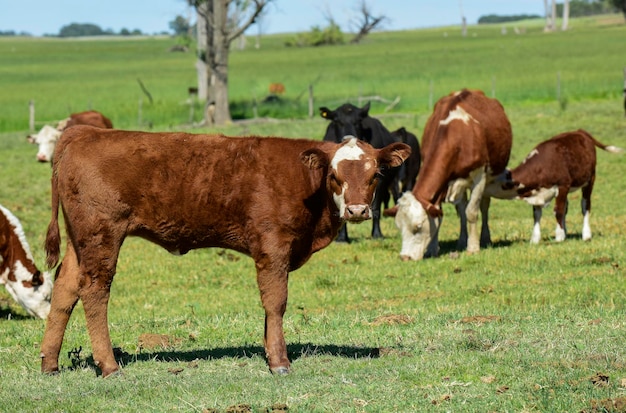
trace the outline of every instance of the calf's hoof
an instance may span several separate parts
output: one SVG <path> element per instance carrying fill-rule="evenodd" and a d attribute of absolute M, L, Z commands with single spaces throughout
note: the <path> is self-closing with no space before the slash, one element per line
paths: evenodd
<path fill-rule="evenodd" d="M 291 368 L 283 366 L 279 366 L 279 367 L 272 368 L 270 369 L 273 374 L 278 375 L 285 375 L 289 373 Z"/>

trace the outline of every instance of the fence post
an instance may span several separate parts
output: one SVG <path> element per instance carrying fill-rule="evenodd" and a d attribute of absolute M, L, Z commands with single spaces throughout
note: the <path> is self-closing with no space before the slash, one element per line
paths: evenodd
<path fill-rule="evenodd" d="M 35 105 L 34 100 L 31 99 L 29 102 L 29 128 L 30 132 L 34 132 L 35 130 Z"/>
<path fill-rule="evenodd" d="M 313 84 L 309 84 L 308 91 L 309 89 L 308 108 L 308 112 L 309 118 L 313 118 L 314 116 L 314 99 Z"/>
<path fill-rule="evenodd" d="M 433 107 L 433 82 L 431 79 L 429 87 L 429 97 L 428 108 L 430 111 Z"/>
<path fill-rule="evenodd" d="M 559 102 L 561 101 L 561 74 L 559 70 L 557 73 L 556 97 Z"/>

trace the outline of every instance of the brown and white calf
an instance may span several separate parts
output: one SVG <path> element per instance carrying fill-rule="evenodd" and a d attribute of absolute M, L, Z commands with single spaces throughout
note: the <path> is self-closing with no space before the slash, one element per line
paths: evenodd
<path fill-rule="evenodd" d="M 587 131 L 580 129 L 575 131 L 565 132 L 539 144 L 529 153 L 519 166 L 511 170 L 507 170 L 486 190 L 491 196 L 504 199 L 521 199 L 533 206 L 534 225 L 530 242 L 537 244 L 541 239 L 540 222 L 543 208 L 555 199 L 554 211 L 556 220 L 555 241 L 560 242 L 566 239 L 566 225 L 565 220 L 568 207 L 568 194 L 579 189 L 582 191 L 581 208 L 583 217 L 582 240 L 590 240 L 592 236 L 590 225 L 591 199 L 596 173 L 596 147 L 616 154 L 624 150 L 615 146 L 602 144 L 592 137 Z"/>
<path fill-rule="evenodd" d="M 71 126 L 80 125 L 89 125 L 102 128 L 113 128 L 112 122 L 105 116 L 99 112 L 95 111 L 83 111 L 85 112 L 73 113 L 67 118 L 59 122 L 56 128 L 46 125 L 36 134 L 31 135 L 27 138 L 30 142 L 38 145 L 37 161 L 41 162 L 49 162 L 52 160 L 56 144 L 63 131 Z"/>
<path fill-rule="evenodd" d="M 56 372 L 66 324 L 79 298 L 83 304 L 95 362 L 105 376 L 117 371 L 107 324 L 107 306 L 120 248 L 126 236 L 138 236 L 155 243 L 177 255 L 196 248 L 217 247 L 232 249 L 248 255 L 254 260 L 265 319 L 264 344 L 271 372 L 287 373 L 290 369 L 282 325 L 287 303 L 288 274 L 304 265 L 312 254 L 331 244 L 343 222 L 361 222 L 371 217 L 370 206 L 381 169 L 399 166 L 410 155 L 410 147 L 399 142 L 378 150 L 353 137 L 340 144 L 299 139 L 248 137 L 240 138 L 182 133 L 146 133 L 77 126 L 67 130 L 60 140 L 53 163 L 52 186 L 52 216 L 46 240 L 47 263 L 56 266 L 61 251 L 57 209 L 62 206 L 67 232 L 67 249 L 55 282 L 52 304 L 41 348 L 42 372 Z"/>
<path fill-rule="evenodd" d="M 486 97 L 482 92 L 465 90 L 443 97 L 438 101 L 425 127 L 422 139 L 422 164 L 418 178 L 411 193 L 405 193 L 398 202 L 395 222 L 401 233 L 402 243 L 400 255 L 403 260 L 421 260 L 427 252 L 431 256 L 438 255 L 438 234 L 443 214 L 441 205 L 444 200 L 454 203 L 461 218 L 460 248 L 467 246 L 467 252 L 474 253 L 491 242 L 488 225 L 489 197 L 482 197 L 486 187 L 498 174 L 504 171 L 509 159 L 512 142 L 512 128 L 503 108 L 497 100 Z M 477 224 L 479 209 L 482 214 L 482 231 L 479 239 Z M 464 231 L 466 221 L 470 231 Z"/>
<path fill-rule="evenodd" d="M 41 273 L 36 266 L 30 248 L 28 244 L 20 221 L 6 208 L 0 205 L 0 284 L 4 284 L 7 290 L 16 302 L 20 304 L 30 315 L 45 319 L 49 312 L 52 287 L 51 275 L 46 272 Z"/>

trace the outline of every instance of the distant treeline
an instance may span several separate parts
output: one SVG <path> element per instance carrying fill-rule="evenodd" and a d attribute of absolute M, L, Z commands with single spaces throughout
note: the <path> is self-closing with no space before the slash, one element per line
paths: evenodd
<path fill-rule="evenodd" d="M 72 23 L 62 27 L 58 34 L 45 34 L 46 37 L 71 37 L 94 36 L 121 35 L 124 36 L 136 36 L 145 34 L 138 29 L 130 30 L 124 28 L 117 33 L 110 29 L 103 30 L 102 28 L 97 25 L 89 23 Z M 31 33 L 23 32 L 18 33 L 12 30 L 7 31 L 0 31 L 0 36 L 31 36 Z"/>
<path fill-rule="evenodd" d="M 111 29 L 103 30 L 98 25 L 87 23 L 72 23 L 62 27 L 59 32 L 58 37 L 70 37 L 93 36 L 113 35 L 117 34 L 122 35 L 142 35 L 141 30 L 137 29 L 130 31 L 124 28 L 118 33 L 113 32 Z"/>
<path fill-rule="evenodd" d="M 589 16 L 610 13 L 616 13 L 620 11 L 609 1 L 603 0 L 570 0 L 570 18 Z M 501 23 L 517 21 L 528 19 L 544 18 L 543 16 L 535 15 L 529 15 L 523 14 L 519 15 L 501 16 L 493 14 L 482 16 L 477 20 L 479 24 Z M 562 16 L 564 7 L 562 3 L 557 3 L 556 8 L 556 12 L 557 16 Z"/>
<path fill-rule="evenodd" d="M 481 16 L 478 20 L 478 24 L 484 24 L 501 23 L 518 21 L 522 20 L 531 19 L 542 18 L 538 15 L 530 15 L 526 14 L 516 15 L 503 16 L 492 14 L 489 15 Z"/>

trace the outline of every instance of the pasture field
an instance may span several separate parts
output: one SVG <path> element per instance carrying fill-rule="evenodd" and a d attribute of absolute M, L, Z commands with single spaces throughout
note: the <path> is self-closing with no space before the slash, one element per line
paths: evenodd
<path fill-rule="evenodd" d="M 566 106 L 569 102 L 588 99 L 618 99 L 623 93 L 623 39 L 626 35 L 626 27 L 621 16 L 602 19 L 573 19 L 570 32 L 546 34 L 541 31 L 543 22 L 529 21 L 524 34 L 516 35 L 512 25 L 471 26 L 467 38 L 461 38 L 458 28 L 373 33 L 362 45 L 313 48 L 287 48 L 282 46 L 289 35 L 264 36 L 261 49 L 254 49 L 251 41 L 245 50 L 234 49 L 230 55 L 229 88 L 233 117 L 253 117 L 253 102 L 257 101 L 259 115 L 286 118 L 305 118 L 308 112 L 307 97 L 309 84 L 314 84 L 315 117 L 319 106 L 338 106 L 348 100 L 358 104 L 357 97 L 380 96 L 388 100 L 401 99 L 391 113 L 409 113 L 429 111 L 434 100 L 463 86 L 482 89 L 500 99 L 506 106 L 558 100 Z M 195 53 L 174 53 L 167 51 L 177 40 L 169 38 L 106 38 L 101 40 L 38 38 L 0 38 L 0 54 L 3 58 L 0 67 L 0 131 L 28 130 L 28 101 L 35 101 L 37 125 L 65 118 L 69 113 L 90 109 L 100 110 L 110 118 L 116 127 L 133 128 L 175 129 L 188 122 L 190 117 L 187 88 L 196 85 Z M 282 82 L 286 89 L 282 104 L 262 104 L 271 82 Z M 372 101 L 372 113 L 381 113 L 388 104 Z M 153 97 L 152 104 L 140 89 L 139 78 Z M 200 120 L 200 105 L 196 104 L 193 120 Z M 507 27 L 507 35 L 501 35 L 502 27 Z"/>
<path fill-rule="evenodd" d="M 184 257 L 175 257 L 145 241 L 129 238 L 123 246 L 112 291 L 109 316 L 112 339 L 124 374 L 106 379 L 97 378 L 80 302 L 69 323 L 60 357 L 62 372 L 57 377 L 41 375 L 38 355 L 45 322 L 31 318 L 0 289 L 0 410 L 38 412 L 120 411 L 275 412 L 626 412 L 626 156 L 598 151 L 597 179 L 592 201 L 592 241 L 581 242 L 580 192 L 570 194 L 567 241 L 553 243 L 555 225 L 550 209 L 544 212 L 541 245 L 529 245 L 533 212 L 525 202 L 493 200 L 490 215 L 493 246 L 473 256 L 454 251 L 459 225 L 451 206 L 445 205 L 441 257 L 408 263 L 399 261 L 400 237 L 391 219 L 381 220 L 385 240 L 370 240 L 371 222 L 351 226 L 352 245 L 333 244 L 315 255 L 303 268 L 291 274 L 289 303 L 285 319 L 285 332 L 293 373 L 280 377 L 269 374 L 262 345 L 263 317 L 252 260 L 235 252 L 217 249 L 192 251 Z M 624 26 L 584 27 L 578 32 L 542 37 L 531 27 L 523 37 L 480 34 L 476 38 L 451 40 L 442 36 L 443 30 L 375 34 L 362 50 L 376 50 L 361 56 L 356 48 L 282 50 L 276 40 L 274 68 L 288 66 L 304 74 L 300 84 L 283 80 L 289 92 L 306 86 L 306 75 L 324 73 L 319 94 L 338 104 L 363 84 L 363 93 L 402 94 L 401 107 L 380 117 L 391 130 L 403 125 L 419 136 L 428 115 L 428 80 L 435 75 L 435 97 L 464 86 L 490 90 L 492 71 L 496 71 L 498 92 L 513 126 L 514 138 L 511 166 L 517 165 L 535 144 L 565 130 L 584 128 L 603 142 L 626 148 L 626 123 L 621 102 L 622 62 L 613 53 L 624 34 Z M 166 54 L 167 40 L 129 40 L 125 42 L 69 41 L 64 44 L 87 49 L 111 48 L 92 73 L 93 85 L 73 88 L 63 83 L 86 75 L 83 57 L 47 59 L 49 80 L 25 73 L 16 86 L 0 74 L 3 113 L 0 119 L 0 202 L 20 217 L 38 265 L 44 266 L 43 239 L 50 214 L 49 165 L 35 163 L 36 149 L 23 138 L 27 129 L 13 105 L 31 95 L 17 90 L 39 91 L 42 119 L 58 119 L 90 100 L 121 127 L 137 127 L 135 105 L 140 94 L 134 74 L 119 62 L 151 49 L 158 66 L 136 63 L 146 86 L 163 87 L 162 116 L 154 129 L 177 129 L 181 123 L 171 111 L 196 75 L 180 75 L 181 61 L 191 56 Z M 321 138 L 327 123 L 318 117 L 232 124 L 218 130 L 230 135 L 251 134 Z M 232 54 L 232 98 L 247 100 L 251 90 L 275 80 L 261 50 Z M 530 42 L 528 51 L 553 41 L 596 60 L 570 71 L 563 65 L 561 79 L 569 78 L 566 105 L 551 98 L 557 63 L 578 61 L 561 49 L 551 54 L 545 48 L 540 59 L 526 58 L 528 65 L 514 70 L 512 44 Z M 33 53 L 61 47 L 54 39 L 0 39 L 0 49 L 25 47 Z M 415 54 L 395 66 L 383 51 L 399 48 L 415 35 Z M 464 50 L 466 58 L 461 66 L 455 56 Z M 87 60 L 96 61 L 102 51 L 88 54 Z M 569 34 L 576 35 L 579 43 L 567 43 Z M 35 65 L 42 74 L 46 70 L 42 61 Z M 496 48 L 501 41 L 510 41 L 509 47 Z M 145 117 L 158 115 L 145 107 Z M 333 54 L 323 59 L 312 53 Z M 121 66 L 112 72 L 113 59 Z M 118 88 L 122 78 L 129 86 Z"/>

